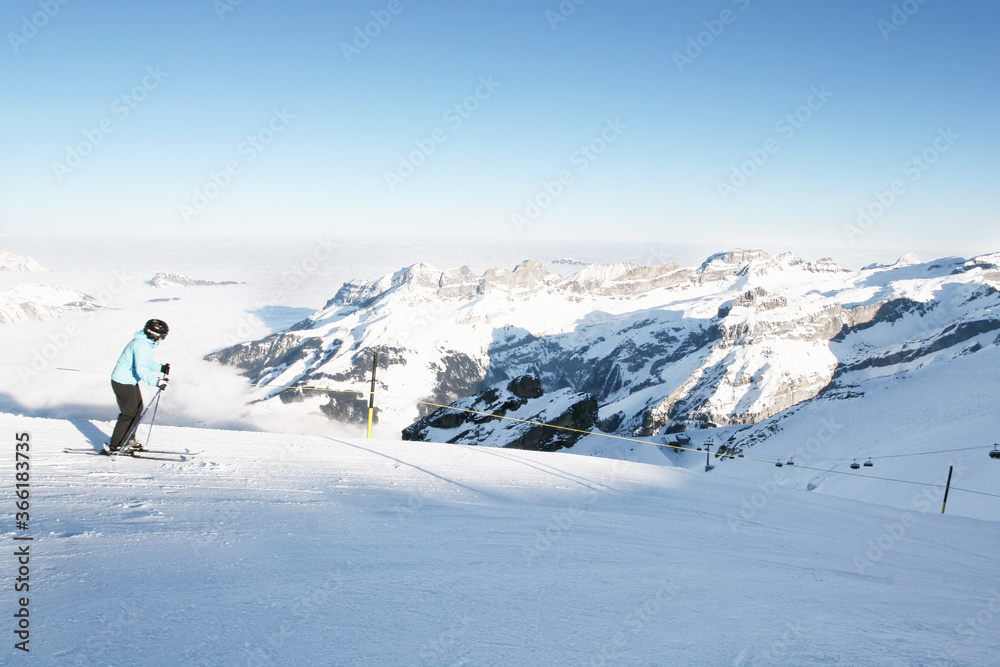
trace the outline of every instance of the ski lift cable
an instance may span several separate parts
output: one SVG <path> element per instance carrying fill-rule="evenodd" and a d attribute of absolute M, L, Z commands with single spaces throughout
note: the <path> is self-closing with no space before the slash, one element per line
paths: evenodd
<path fill-rule="evenodd" d="M 869 457 L 876 459 L 883 459 L 905 457 L 932 454 L 956 452 L 982 449 L 982 446 L 976 446 L 974 447 L 970 447 L 946 450 L 941 450 L 935 451 L 906 454 L 890 455 Z"/>
<path fill-rule="evenodd" d="M 944 489 L 946 485 L 907 480 L 855 473 L 831 469 L 818 468 L 809 466 L 796 464 L 796 466 L 805 469 L 829 473 L 887 481 L 940 488 Z M 950 489 L 986 496 L 1000 498 L 1000 494 L 996 494 L 951 486 Z"/>
<path fill-rule="evenodd" d="M 905 454 L 878 456 L 871 456 L 867 458 L 875 460 L 933 454 L 978 450 L 982 449 L 982 444 L 980 446 L 925 452 Z M 807 461 L 814 462 L 839 462 L 845 460 L 842 458 L 811 458 Z"/>
<path fill-rule="evenodd" d="M 417 401 L 422 404 L 464 412 L 483 415 L 525 423 L 543 426 L 585 434 L 621 440 L 655 445 L 661 447 L 668 447 L 678 450 L 696 452 L 694 448 L 670 444 L 659 443 L 641 439 L 604 433 L 596 433 L 592 431 L 561 426 L 478 411 L 450 406 L 424 401 Z M 795 467 L 805 469 L 877 480 L 911 484 L 943 489 L 946 485 L 913 481 L 820 468 L 803 465 L 796 463 Z M 752 461 L 774 465 L 774 461 L 750 457 L 740 457 L 726 453 L 720 458 L 738 459 L 748 461 Z M 951 489 L 981 495 L 1000 498 L 1000 494 L 995 494 L 952 486 Z"/>

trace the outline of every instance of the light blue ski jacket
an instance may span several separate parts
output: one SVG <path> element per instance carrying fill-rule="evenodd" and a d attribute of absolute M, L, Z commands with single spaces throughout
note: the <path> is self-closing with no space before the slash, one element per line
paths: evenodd
<path fill-rule="evenodd" d="M 121 384 L 137 385 L 140 380 L 155 387 L 160 379 L 159 374 L 161 365 L 153 361 L 153 350 L 158 346 L 158 342 L 151 341 L 142 330 L 136 332 L 131 342 L 126 346 L 118 359 L 111 376 L 112 380 Z"/>

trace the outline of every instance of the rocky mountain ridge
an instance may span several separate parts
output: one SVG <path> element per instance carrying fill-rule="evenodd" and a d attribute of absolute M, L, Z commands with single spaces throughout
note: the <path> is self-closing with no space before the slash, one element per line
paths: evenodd
<path fill-rule="evenodd" d="M 790 253 L 771 255 L 759 250 L 737 250 L 710 256 L 699 267 L 614 265 L 584 267 L 568 278 L 551 272 L 540 262 L 526 261 L 511 270 L 493 268 L 478 276 L 466 267 L 444 271 L 420 263 L 375 280 L 346 282 L 324 308 L 284 332 L 218 351 L 207 358 L 240 367 L 254 382 L 282 386 L 257 395 L 257 400 L 311 401 L 330 418 L 355 421 L 363 412 L 353 399 L 283 388 L 301 386 L 362 390 L 370 376 L 372 351 L 379 350 L 378 401 L 381 422 L 403 428 L 445 405 L 526 375 L 538 378 L 546 396 L 564 390 L 596 400 L 600 428 L 619 435 L 657 437 L 686 429 L 754 424 L 816 397 L 862 397 L 865 378 L 897 374 L 1000 343 L 998 254 L 923 262 L 908 255 L 895 264 L 848 271 L 826 258 L 810 262 Z M 546 397 L 531 400 L 541 409 Z"/>

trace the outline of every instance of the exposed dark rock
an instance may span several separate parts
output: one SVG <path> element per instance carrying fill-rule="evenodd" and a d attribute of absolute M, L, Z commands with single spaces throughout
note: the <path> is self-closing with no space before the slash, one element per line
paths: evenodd
<path fill-rule="evenodd" d="M 328 393 L 329 401 L 325 404 L 320 406 L 320 410 L 331 419 L 347 423 L 367 423 L 368 407 L 368 401 L 362 397 L 354 394 Z M 378 424 L 379 409 L 376 405 L 373 411 L 373 423 Z"/>
<path fill-rule="evenodd" d="M 1000 328 L 1000 320 L 989 319 L 958 323 L 945 328 L 941 335 L 930 344 L 925 346 L 876 357 L 870 357 L 853 364 L 839 366 L 834 373 L 836 378 L 846 373 L 865 369 L 883 367 L 907 363 L 936 352 L 952 347 L 982 334 L 991 332 Z"/>
<path fill-rule="evenodd" d="M 543 395 L 540 380 L 536 377 L 528 375 L 523 375 L 508 382 L 507 388 L 511 393 L 520 398 L 529 399 L 537 398 Z"/>
<path fill-rule="evenodd" d="M 474 393 L 482 386 L 486 371 L 477 361 L 468 355 L 453 350 L 449 350 L 442 353 L 440 363 L 435 362 L 431 364 L 431 369 L 436 372 L 436 382 L 433 393 L 424 399 L 425 403 L 418 404 L 418 415 L 424 417 L 438 408 L 426 403 L 443 404 L 449 404 L 460 398 Z"/>
<path fill-rule="evenodd" d="M 348 370 L 336 373 L 316 373 L 311 376 L 315 379 L 328 379 L 337 383 L 359 383 L 370 382 L 373 357 L 374 352 L 378 352 L 377 370 L 386 370 L 395 365 L 405 365 L 407 361 L 406 348 L 386 345 L 379 345 L 371 347 L 359 348 L 351 356 L 351 366 Z"/>
<path fill-rule="evenodd" d="M 599 408 L 596 399 L 592 396 L 585 396 L 582 400 L 572 405 L 562 414 L 547 423 L 553 426 L 561 426 L 572 430 L 555 429 L 550 426 L 531 426 L 520 436 L 504 445 L 509 448 L 524 449 L 536 451 L 556 451 L 563 448 L 570 447 L 583 435 L 577 431 L 584 430 L 589 431 L 596 423 Z"/>
<path fill-rule="evenodd" d="M 554 451 L 571 446 L 597 424 L 598 402 L 592 395 L 577 393 L 563 388 L 550 395 L 543 395 L 539 379 L 528 374 L 507 382 L 495 385 L 475 396 L 467 397 L 456 402 L 451 407 L 439 409 L 405 428 L 402 433 L 403 440 L 431 440 L 470 445 L 485 445 L 544 451 Z M 518 410 L 518 420 L 506 420 L 501 418 Z M 550 416 L 554 405 L 564 406 L 556 416 Z"/>
<path fill-rule="evenodd" d="M 207 355 L 204 359 L 238 367 L 244 370 L 244 376 L 257 377 L 266 369 L 291 365 L 297 361 L 313 357 L 323 347 L 323 339 L 316 337 L 303 338 L 299 336 L 285 333 L 278 333 L 257 341 L 241 343 Z M 325 356 L 331 356 L 339 350 L 342 341 L 336 340 L 328 350 Z"/>
<path fill-rule="evenodd" d="M 763 287 L 757 287 L 742 294 L 732 302 L 732 307 L 745 307 L 752 308 L 756 310 L 769 310 L 787 306 L 787 299 L 782 296 L 768 293 Z"/>
<path fill-rule="evenodd" d="M 625 412 L 619 411 L 606 418 L 596 422 L 596 426 L 602 431 L 608 433 L 613 433 L 619 428 L 625 419 Z"/>
<path fill-rule="evenodd" d="M 881 323 L 894 323 L 909 314 L 924 315 L 936 305 L 932 302 L 928 303 L 919 302 L 908 298 L 899 298 L 882 303 L 875 307 L 868 306 L 856 308 L 857 314 L 847 310 L 849 324 L 843 327 L 839 333 L 832 338 L 832 342 L 843 342 L 850 334 L 870 328 Z M 856 323 L 850 323 L 850 319 L 855 319 Z"/>

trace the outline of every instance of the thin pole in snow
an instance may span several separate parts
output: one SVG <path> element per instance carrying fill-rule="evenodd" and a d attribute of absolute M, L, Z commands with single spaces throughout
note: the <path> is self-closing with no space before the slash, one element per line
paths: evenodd
<path fill-rule="evenodd" d="M 372 434 L 373 419 L 374 409 L 374 402 L 376 383 L 376 377 L 378 354 L 376 350 L 373 354 L 372 374 L 367 423 L 367 438 L 371 440 Z"/>
<path fill-rule="evenodd" d="M 950 483 L 952 478 L 953 466 L 949 466 L 949 471 L 944 496 L 941 513 L 944 514 L 949 490 L 950 490 Z"/>
<path fill-rule="evenodd" d="M 706 443 L 706 462 L 705 471 L 707 472 L 714 468 L 714 466 L 710 465 L 710 451 L 711 443 Z"/>

